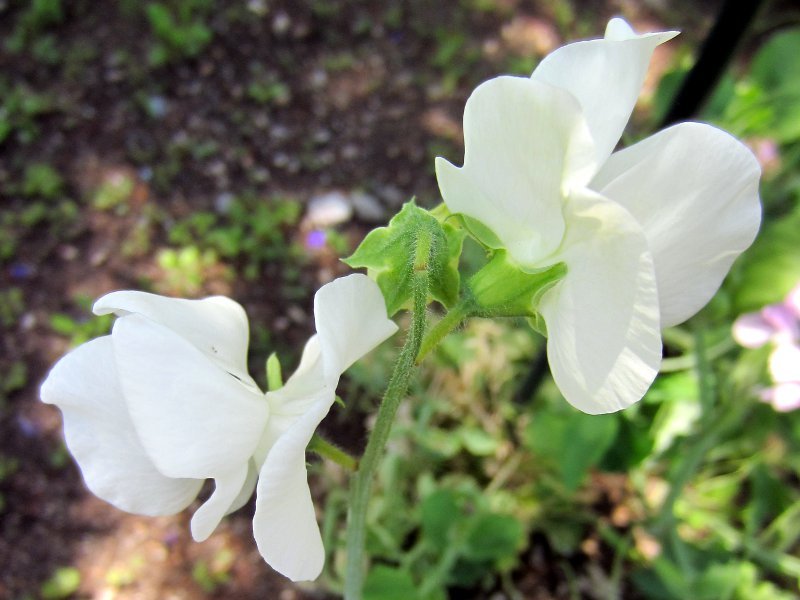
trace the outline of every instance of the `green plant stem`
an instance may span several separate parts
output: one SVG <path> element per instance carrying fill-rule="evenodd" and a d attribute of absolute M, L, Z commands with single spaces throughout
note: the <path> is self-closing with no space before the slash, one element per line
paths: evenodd
<path fill-rule="evenodd" d="M 696 358 L 695 365 L 699 382 L 700 402 L 705 414 L 698 433 L 683 455 L 681 462 L 672 479 L 669 492 L 662 505 L 653 528 L 662 535 L 675 524 L 674 507 L 684 488 L 700 467 L 708 452 L 714 448 L 727 431 L 742 420 L 742 403 L 733 406 L 719 404 L 702 332 L 698 331 L 695 335 Z"/>
<path fill-rule="evenodd" d="M 344 596 L 346 600 L 360 600 L 364 577 L 364 548 L 366 536 L 366 515 L 372 481 L 384 447 L 388 439 L 395 414 L 407 390 L 425 329 L 425 322 L 428 284 L 427 261 L 430 245 L 419 243 L 414 273 L 412 322 L 379 409 L 376 421 L 357 471 L 353 477 L 351 484 L 348 512 L 347 541 L 347 562 Z"/>
<path fill-rule="evenodd" d="M 322 457 L 330 460 L 350 471 L 354 471 L 357 466 L 357 460 L 339 447 L 329 442 L 317 434 L 314 434 L 308 446 L 308 450 L 317 454 Z"/>
<path fill-rule="evenodd" d="M 473 312 L 469 302 L 462 300 L 446 313 L 440 321 L 430 329 L 421 342 L 421 346 L 416 359 L 417 364 L 421 363 L 430 351 L 437 346 L 440 341 L 453 330 L 457 327 Z"/>

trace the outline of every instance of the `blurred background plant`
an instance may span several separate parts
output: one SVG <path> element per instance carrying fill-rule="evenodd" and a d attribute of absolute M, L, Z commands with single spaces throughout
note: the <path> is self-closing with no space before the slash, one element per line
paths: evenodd
<path fill-rule="evenodd" d="M 251 318 L 251 370 L 262 383 L 265 357 L 277 349 L 288 373 L 310 328 L 312 290 L 347 269 L 336 258 L 350 253 L 370 227 L 385 223 L 412 194 L 426 207 L 438 203 L 432 156 L 461 156 L 461 115 L 466 96 L 483 79 L 504 72 L 526 75 L 549 50 L 574 38 L 598 36 L 609 17 L 622 12 L 639 30 L 682 29 L 685 33 L 658 52 L 626 143 L 646 136 L 662 121 L 721 3 L 469 0 L 447 2 L 189 1 L 94 3 L 82 0 L 0 1 L 0 325 L 0 597 L 237 598 L 317 598 L 335 595 L 341 585 L 347 475 L 338 466 L 312 462 L 312 482 L 329 554 L 327 571 L 316 585 L 299 589 L 271 573 L 254 550 L 246 507 L 202 545 L 189 542 L 185 515 L 152 520 L 120 514 L 88 495 L 62 444 L 58 414 L 37 402 L 37 388 L 48 367 L 68 348 L 107 331 L 111 321 L 90 316 L 91 300 L 112 289 L 135 288 L 175 295 L 229 294 L 244 304 Z M 560 398 L 547 373 L 542 340 L 522 323 L 477 321 L 452 335 L 428 361 L 398 419 L 369 514 L 367 600 L 463 598 L 635 598 L 782 599 L 800 594 L 800 412 L 777 412 L 759 396 L 770 384 L 769 347 L 741 348 L 732 339 L 731 326 L 740 315 L 780 302 L 800 279 L 800 18 L 794 3 L 766 2 L 699 117 L 746 139 L 763 165 L 764 224 L 755 246 L 740 259 L 713 302 L 690 322 L 667 331 L 663 372 L 642 403 L 620 414 L 592 418 L 575 412 Z M 352 370 L 339 392 L 346 403 L 323 423 L 327 436 L 356 454 L 397 350 L 389 343 Z"/>

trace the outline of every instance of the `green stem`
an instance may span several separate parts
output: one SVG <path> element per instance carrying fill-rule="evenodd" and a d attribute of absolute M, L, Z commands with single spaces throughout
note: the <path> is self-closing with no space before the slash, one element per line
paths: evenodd
<path fill-rule="evenodd" d="M 337 446 L 329 442 L 319 435 L 314 434 L 308 446 L 308 450 L 317 454 L 322 457 L 330 460 L 350 471 L 354 471 L 358 463 L 356 459 Z"/>
<path fill-rule="evenodd" d="M 351 484 L 348 512 L 347 541 L 347 564 L 344 596 L 346 600 L 360 600 L 364 577 L 364 549 L 366 534 L 366 516 L 371 484 L 384 447 L 388 439 L 395 414 L 407 390 L 425 329 L 426 308 L 428 287 L 427 256 L 430 250 L 430 243 L 418 243 L 415 265 L 413 288 L 414 293 L 413 302 L 412 323 L 380 406 L 375 424 L 357 471 L 353 477 Z"/>
<path fill-rule="evenodd" d="M 446 313 L 440 321 L 430 329 L 421 342 L 421 346 L 416 359 L 417 364 L 421 363 L 430 351 L 437 346 L 440 341 L 454 329 L 457 327 L 473 312 L 469 303 L 462 300 Z"/>
<path fill-rule="evenodd" d="M 728 430 L 741 422 L 743 402 L 734 406 L 719 404 L 702 332 L 698 331 L 695 335 L 696 366 L 699 387 L 700 403 L 705 414 L 693 442 L 684 453 L 681 461 L 671 480 L 670 489 L 661 507 L 660 512 L 654 524 L 654 530 L 663 534 L 675 524 L 674 507 L 685 487 L 701 466 L 706 456 L 718 443 Z"/>

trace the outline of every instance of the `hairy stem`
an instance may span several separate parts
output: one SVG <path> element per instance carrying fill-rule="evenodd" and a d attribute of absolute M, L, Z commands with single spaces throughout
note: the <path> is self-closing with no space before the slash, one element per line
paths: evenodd
<path fill-rule="evenodd" d="M 364 575 L 364 549 L 366 534 L 366 515 L 372 481 L 384 447 L 388 439 L 393 421 L 398 408 L 407 391 L 425 329 L 428 282 L 427 262 L 430 249 L 430 241 L 419 240 L 414 265 L 412 322 L 379 409 L 376 421 L 357 471 L 351 483 L 348 512 L 347 543 L 347 564 L 344 595 L 346 600 L 361 600 Z"/>
<path fill-rule="evenodd" d="M 468 303 L 461 301 L 446 313 L 439 322 L 434 325 L 423 338 L 419 352 L 416 358 L 416 362 L 418 365 L 437 344 L 453 330 L 461 324 L 472 312 Z"/>
<path fill-rule="evenodd" d="M 308 450 L 317 454 L 322 457 L 330 460 L 350 471 L 355 471 L 357 464 L 357 460 L 352 456 L 334 444 L 330 443 L 318 434 L 314 434 L 308 446 Z"/>

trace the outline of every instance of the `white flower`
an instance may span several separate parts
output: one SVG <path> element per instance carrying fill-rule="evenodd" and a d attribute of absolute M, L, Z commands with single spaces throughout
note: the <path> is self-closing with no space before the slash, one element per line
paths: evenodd
<path fill-rule="evenodd" d="M 640 400 L 656 375 L 661 361 L 660 328 L 680 323 L 698 311 L 714 294 L 735 258 L 752 243 L 760 223 L 759 165 L 749 150 L 730 135 L 706 124 L 686 123 L 670 127 L 626 149 L 612 154 L 635 104 L 653 49 L 674 36 L 675 32 L 636 35 L 624 20 L 612 19 L 603 39 L 577 42 L 558 49 L 544 59 L 530 78 L 498 77 L 478 86 L 467 102 L 464 115 L 465 159 L 461 169 L 438 157 L 435 167 L 442 196 L 450 210 L 476 219 L 489 227 L 519 266 L 528 272 L 564 261 L 568 275 L 543 296 L 539 308 L 548 329 L 548 357 L 556 383 L 568 401 L 588 414 L 616 411 Z"/>
<path fill-rule="evenodd" d="M 348 275 L 321 288 L 315 296 L 314 311 L 318 333 L 307 343 L 301 364 L 282 390 L 264 396 L 247 372 L 248 321 L 240 304 L 221 296 L 197 300 L 172 299 L 141 292 L 114 292 L 97 300 L 94 313 L 118 315 L 111 334 L 83 344 L 59 360 L 40 389 L 42 401 L 57 405 L 63 412 L 66 443 L 80 467 L 90 491 L 124 511 L 145 515 L 169 515 L 185 509 L 195 498 L 206 478 L 215 479 L 215 493 L 192 515 L 192 537 L 200 542 L 210 535 L 224 516 L 244 505 L 258 483 L 254 534 L 263 557 L 278 571 L 294 580 L 316 579 L 323 567 L 324 553 L 306 478 L 305 449 L 315 429 L 333 404 L 339 377 L 351 364 L 396 331 L 396 325 L 387 318 L 383 298 L 376 284 L 363 275 Z"/>

